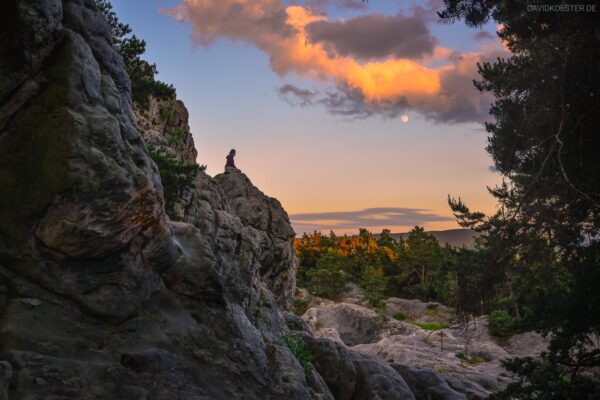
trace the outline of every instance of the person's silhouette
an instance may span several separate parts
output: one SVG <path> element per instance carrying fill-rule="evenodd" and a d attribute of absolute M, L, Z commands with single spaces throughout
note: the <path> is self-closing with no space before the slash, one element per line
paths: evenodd
<path fill-rule="evenodd" d="M 236 150 L 235 149 L 231 149 L 231 150 L 229 153 L 226 157 L 226 163 L 225 167 L 226 169 L 229 167 L 235 168 L 237 169 L 234 162 L 234 158 L 236 154 Z"/>

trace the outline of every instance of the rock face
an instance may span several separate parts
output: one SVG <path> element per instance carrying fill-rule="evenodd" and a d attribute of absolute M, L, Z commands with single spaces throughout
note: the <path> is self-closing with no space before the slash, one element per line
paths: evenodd
<path fill-rule="evenodd" d="M 264 195 L 259 189 L 254 186 L 245 174 L 235 168 L 228 168 L 228 172 L 215 176 L 215 180 L 222 189 L 230 204 L 232 212 L 239 217 L 244 225 L 253 228 L 256 246 L 259 250 L 257 256 L 261 265 L 260 273 L 279 304 L 287 310 L 293 308 L 296 279 L 296 274 L 298 265 L 293 244 L 295 234 L 292 228 L 287 214 L 278 200 Z"/>
<path fill-rule="evenodd" d="M 191 208 L 199 210 L 193 223 L 169 223 L 165 215 L 160 178 L 136 125 L 129 92 L 129 82 L 121 59 L 111 45 L 108 26 L 92 0 L 0 1 L 2 39 L 0 43 L 0 331 L 0 398 L 144 399 L 329 399 L 332 395 L 316 374 L 308 381 L 302 367 L 280 338 L 289 331 L 266 281 L 262 279 L 260 270 L 275 271 L 277 267 L 266 265 L 267 255 L 260 247 L 255 228 L 244 224 L 212 177 L 198 174 L 199 194 Z M 269 229 L 279 233 L 273 222 Z"/>
<path fill-rule="evenodd" d="M 182 101 L 175 99 L 160 99 L 150 96 L 148 103 L 147 108 L 137 107 L 134 108 L 134 113 L 137 124 L 147 145 L 159 154 L 176 160 L 182 163 L 191 164 L 196 164 L 197 153 L 189 125 L 189 114 L 187 109 Z"/>
<path fill-rule="evenodd" d="M 3 39 L 0 45 L 0 97 L 2 101 L 0 111 L 0 271 L 17 287 L 43 288 L 100 316 L 121 320 L 129 316 L 161 286 L 157 270 L 169 264 L 174 253 L 165 219 L 160 180 L 156 167 L 149 157 L 133 119 L 128 80 L 121 58 L 112 47 L 107 26 L 92 5 L 73 1 L 2 1 L 1 6 Z"/>

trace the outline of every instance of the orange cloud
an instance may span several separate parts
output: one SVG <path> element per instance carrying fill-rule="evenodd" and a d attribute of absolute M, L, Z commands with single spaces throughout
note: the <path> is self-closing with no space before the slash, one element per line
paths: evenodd
<path fill-rule="evenodd" d="M 452 54 L 451 50 L 436 45 L 431 55 L 424 55 L 419 62 L 409 59 L 391 57 L 381 60 L 362 62 L 349 56 L 341 56 L 318 42 L 311 42 L 306 31 L 307 25 L 330 20 L 327 16 L 313 13 L 310 8 L 298 5 L 285 6 L 282 0 L 182 0 L 181 4 L 163 12 L 181 21 L 189 21 L 193 29 L 192 39 L 198 44 L 208 46 L 221 36 L 236 41 L 244 41 L 255 45 L 270 56 L 270 64 L 273 71 L 282 76 L 292 73 L 305 78 L 315 79 L 334 84 L 343 92 L 343 96 L 355 96 L 351 101 L 367 109 L 400 113 L 405 109 L 415 109 L 435 119 L 438 112 L 451 114 L 458 102 L 459 112 L 464 113 L 469 109 L 479 112 L 481 99 L 474 99 L 475 91 L 470 82 L 475 76 L 475 63 L 481 58 L 479 54 L 472 53 L 441 67 L 433 68 L 426 65 L 448 58 Z M 458 97 L 443 86 L 449 76 L 467 83 L 468 88 L 456 88 L 462 97 Z M 464 99 L 465 91 L 469 91 L 469 95 Z M 452 115 L 448 115 L 447 119 L 452 120 Z"/>

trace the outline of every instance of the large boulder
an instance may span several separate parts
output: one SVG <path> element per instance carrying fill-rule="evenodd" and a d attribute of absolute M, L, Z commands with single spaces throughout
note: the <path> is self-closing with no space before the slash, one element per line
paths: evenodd
<path fill-rule="evenodd" d="M 398 364 L 391 364 L 392 367 L 403 377 L 415 396 L 416 400 L 467 400 L 466 394 L 458 392 L 450 386 L 444 377 L 431 368 L 419 368 Z"/>
<path fill-rule="evenodd" d="M 453 313 L 450 308 L 435 302 L 424 302 L 418 299 L 404 299 L 392 297 L 385 300 L 385 315 L 392 317 L 398 312 L 402 312 L 405 316 L 407 320 L 423 323 L 436 322 L 445 324 L 449 324 L 451 322 Z"/>
<path fill-rule="evenodd" d="M 337 335 L 346 345 L 351 346 L 364 343 L 370 343 L 377 342 L 380 338 L 382 327 L 382 322 L 378 317 L 377 313 L 371 309 L 353 304 L 345 303 L 331 303 L 310 308 L 303 316 L 305 320 L 309 322 L 316 334 L 327 329 L 335 329 Z"/>
<path fill-rule="evenodd" d="M 382 360 L 374 356 L 350 349 L 343 344 L 326 338 L 316 338 L 305 332 L 295 331 L 292 335 L 304 341 L 313 355 L 315 368 L 322 377 L 334 396 L 336 400 L 369 399 L 404 400 L 415 400 L 414 396 L 404 380 L 395 370 Z"/>
<path fill-rule="evenodd" d="M 309 325 L 313 334 L 320 337 L 325 337 L 342 342 L 349 346 L 354 346 L 364 344 L 376 343 L 385 338 L 395 335 L 408 335 L 420 329 L 416 326 L 394 319 L 363 305 L 343 302 L 339 303 L 324 299 L 320 299 L 314 296 L 308 296 L 300 289 L 298 298 L 305 299 L 306 303 L 313 305 L 303 313 L 302 317 Z M 358 302 L 363 304 L 362 300 Z"/>

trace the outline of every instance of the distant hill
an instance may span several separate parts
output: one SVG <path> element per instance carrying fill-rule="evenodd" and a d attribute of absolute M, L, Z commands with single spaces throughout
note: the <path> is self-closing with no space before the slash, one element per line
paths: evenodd
<path fill-rule="evenodd" d="M 427 231 L 431 234 L 443 245 L 447 243 L 451 246 L 458 247 L 464 246 L 469 247 L 474 247 L 474 240 L 478 233 L 470 229 L 449 229 L 451 230 L 433 231 Z M 392 236 L 396 238 L 403 238 L 409 233 L 392 233 Z"/>

